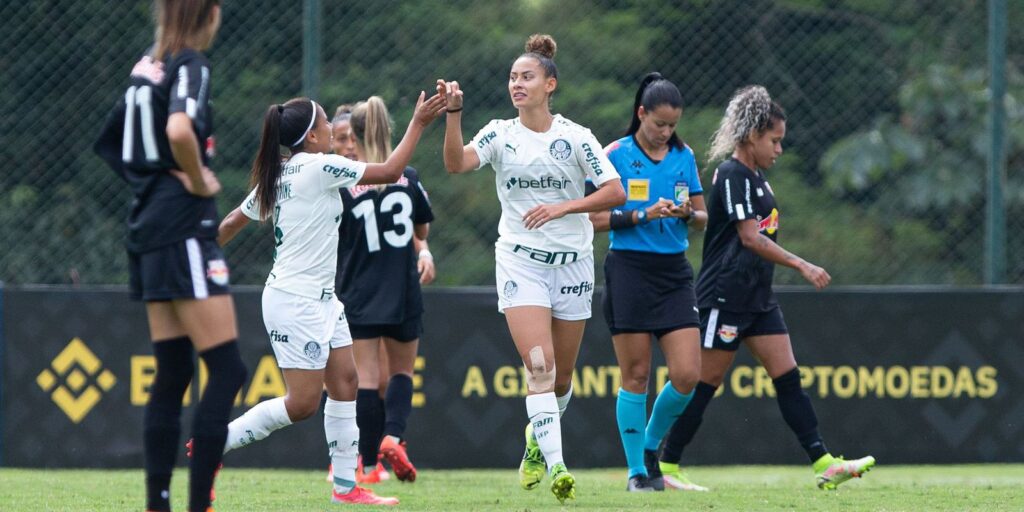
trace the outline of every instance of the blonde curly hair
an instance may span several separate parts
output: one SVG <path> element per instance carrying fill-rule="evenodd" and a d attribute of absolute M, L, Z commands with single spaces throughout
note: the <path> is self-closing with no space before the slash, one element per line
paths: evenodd
<path fill-rule="evenodd" d="M 706 160 L 710 163 L 727 157 L 733 153 L 737 145 L 745 141 L 755 133 L 761 133 L 772 128 L 776 120 L 785 121 L 786 117 L 783 108 L 772 100 L 768 92 L 763 86 L 751 85 L 740 89 L 733 95 L 718 128 L 711 137 L 711 146 Z"/>

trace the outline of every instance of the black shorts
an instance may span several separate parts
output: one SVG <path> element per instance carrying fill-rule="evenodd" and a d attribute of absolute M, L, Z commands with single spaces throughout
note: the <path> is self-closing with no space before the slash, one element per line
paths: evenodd
<path fill-rule="evenodd" d="M 700 323 L 694 290 L 693 271 L 684 253 L 672 254 L 660 254 L 647 252 L 614 250 L 608 252 L 604 264 L 606 283 L 603 300 L 604 317 L 612 334 L 636 332 L 649 332 L 659 336 L 678 329 L 699 327 Z"/>
<path fill-rule="evenodd" d="M 366 339 L 374 339 L 380 337 L 388 337 L 400 342 L 409 342 L 418 339 L 423 330 L 421 314 L 416 316 L 398 324 L 371 324 L 359 325 L 350 323 L 349 326 L 353 340 Z"/>
<path fill-rule="evenodd" d="M 129 252 L 130 291 L 132 300 L 153 301 L 166 301 L 178 299 L 203 299 L 211 296 L 229 294 L 229 272 L 223 253 L 216 240 L 189 238 L 154 250 L 141 253 Z"/>
<path fill-rule="evenodd" d="M 702 349 L 717 349 L 733 351 L 737 350 L 740 341 L 750 337 L 768 335 L 787 334 L 788 330 L 780 306 L 766 312 L 736 312 L 720 310 L 716 308 L 700 308 L 700 325 L 702 337 Z"/>

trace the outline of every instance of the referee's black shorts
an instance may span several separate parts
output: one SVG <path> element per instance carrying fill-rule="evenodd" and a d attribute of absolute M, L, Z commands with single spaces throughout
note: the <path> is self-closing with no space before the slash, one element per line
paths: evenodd
<path fill-rule="evenodd" d="M 668 254 L 634 251 L 614 250 L 608 252 L 604 265 L 606 283 L 603 301 L 604 316 L 612 334 L 639 332 L 650 332 L 659 337 L 674 330 L 699 327 L 700 323 L 694 290 L 693 271 L 684 253 Z"/>
<path fill-rule="evenodd" d="M 229 271 L 222 251 L 216 240 L 191 238 L 142 253 L 129 252 L 129 277 L 131 299 L 149 302 L 168 301 L 178 299 L 204 299 L 211 296 L 229 294 Z"/>

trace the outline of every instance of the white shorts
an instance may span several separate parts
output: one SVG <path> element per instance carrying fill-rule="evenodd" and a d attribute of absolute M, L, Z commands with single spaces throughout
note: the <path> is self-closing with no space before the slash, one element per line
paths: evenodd
<path fill-rule="evenodd" d="M 591 306 L 594 287 L 594 265 L 592 256 L 565 265 L 545 268 L 526 263 L 519 257 L 496 250 L 496 280 L 498 299 L 498 310 L 503 313 L 506 308 L 521 306 L 540 306 L 552 309 L 552 317 L 563 320 L 576 320 L 589 319 L 591 315 Z"/>
<path fill-rule="evenodd" d="M 325 368 L 330 350 L 352 345 L 352 338 L 345 316 L 343 304 L 335 297 L 322 301 L 296 295 L 266 286 L 262 296 L 262 308 L 264 321 L 278 365 L 281 369 L 300 369 L 317 370 Z"/>

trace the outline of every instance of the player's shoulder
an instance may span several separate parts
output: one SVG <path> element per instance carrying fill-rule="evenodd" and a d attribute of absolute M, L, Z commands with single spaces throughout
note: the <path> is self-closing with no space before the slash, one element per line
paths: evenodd
<path fill-rule="evenodd" d="M 209 66 L 209 62 L 207 58 L 203 53 L 191 48 L 185 48 L 171 56 L 170 55 L 169 61 L 170 67 L 174 68 L 184 66 L 196 65 L 205 66 Z"/>
<path fill-rule="evenodd" d="M 624 153 L 632 151 L 635 147 L 634 140 L 631 135 L 627 135 L 612 142 L 603 148 L 608 155 Z"/>
<path fill-rule="evenodd" d="M 418 173 L 416 169 L 408 165 L 403 172 L 403 177 L 412 182 L 419 181 Z"/>
<path fill-rule="evenodd" d="M 561 131 L 575 137 L 588 137 L 592 135 L 591 130 L 588 128 L 565 117 L 560 114 L 555 114 L 552 123 L 553 127 L 557 128 Z"/>

